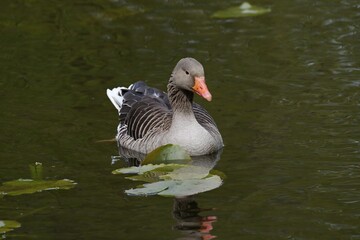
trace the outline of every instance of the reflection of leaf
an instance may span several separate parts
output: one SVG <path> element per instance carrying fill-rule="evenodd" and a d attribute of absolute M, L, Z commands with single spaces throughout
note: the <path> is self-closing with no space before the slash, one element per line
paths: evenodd
<path fill-rule="evenodd" d="M 60 180 L 38 180 L 40 181 L 29 179 L 18 179 L 20 180 L 16 180 L 3 183 L 0 187 L 0 196 L 3 195 L 17 196 L 18 195 L 36 193 L 34 192 L 39 192 L 47 190 L 65 189 L 69 189 L 75 186 L 76 183 L 74 181 L 66 179 Z"/>
<path fill-rule="evenodd" d="M 142 187 L 128 190 L 125 191 L 127 194 L 132 195 L 140 196 L 155 195 L 155 194 L 163 196 L 178 196 L 176 197 L 187 196 L 197 194 L 203 192 L 209 191 L 213 189 L 218 188 L 222 183 L 222 179 L 218 176 L 212 176 L 207 178 L 201 179 L 172 180 L 169 180 L 151 183 L 145 184 Z"/>
<path fill-rule="evenodd" d="M 272 10 L 269 8 L 264 8 L 252 5 L 246 2 L 245 1 L 242 5 L 234 7 L 226 8 L 228 9 L 218 11 L 213 14 L 212 17 L 215 18 L 228 18 L 247 17 L 256 16 L 270 12 Z"/>
<path fill-rule="evenodd" d="M 169 161 L 181 161 L 185 162 L 191 160 L 191 158 L 187 152 L 181 147 L 178 145 L 169 144 L 158 147 L 154 150 L 148 154 L 142 162 L 142 166 L 150 163 L 154 164 L 155 163 L 161 163 Z"/>
<path fill-rule="evenodd" d="M 9 231 L 12 231 L 14 228 L 18 228 L 22 225 L 19 222 L 11 220 L 0 220 L 0 234 L 3 234 Z"/>

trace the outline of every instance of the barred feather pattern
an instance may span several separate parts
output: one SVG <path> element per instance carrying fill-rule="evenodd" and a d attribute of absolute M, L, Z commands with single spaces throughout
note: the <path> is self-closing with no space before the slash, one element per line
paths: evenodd
<path fill-rule="evenodd" d="M 143 81 L 136 82 L 127 88 L 122 87 L 107 91 L 115 91 L 115 93 L 107 93 L 110 99 L 118 110 L 120 123 L 117 130 L 117 134 L 116 138 L 120 146 L 138 151 L 143 153 L 147 153 L 159 146 L 165 144 L 162 140 L 171 126 L 174 111 L 190 111 L 195 117 L 198 123 L 208 131 L 214 137 L 220 136 L 220 140 L 222 145 L 222 140 L 219 132 L 213 119 L 207 111 L 198 104 L 193 102 L 193 93 L 189 91 L 181 90 L 174 85 L 170 79 L 168 86 L 168 95 L 162 91 L 155 88 L 148 87 Z"/>

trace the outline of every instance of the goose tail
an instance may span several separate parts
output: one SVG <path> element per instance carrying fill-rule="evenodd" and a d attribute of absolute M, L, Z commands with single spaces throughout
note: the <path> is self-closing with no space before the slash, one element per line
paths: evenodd
<path fill-rule="evenodd" d="M 124 100 L 124 95 L 129 89 L 125 87 L 116 87 L 118 88 L 109 89 L 108 88 L 106 92 L 108 97 L 118 111 L 120 111 L 122 107 Z"/>

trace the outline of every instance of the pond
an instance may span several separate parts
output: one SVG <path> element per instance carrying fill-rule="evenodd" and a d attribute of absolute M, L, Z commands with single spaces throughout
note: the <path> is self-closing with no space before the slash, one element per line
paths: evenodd
<path fill-rule="evenodd" d="M 299 0 L 291 1 L 260 0 L 249 3 L 271 10 L 255 16 L 216 18 L 215 12 L 241 5 L 239 0 L 220 1 L 110 0 L 41 1 L 35 0 L 3 0 L 0 4 L 0 145 L 0 183 L 33 177 L 28 165 L 42 164 L 42 179 L 51 181 L 69 179 L 77 183 L 72 188 L 0 197 L 0 238 L 23 239 L 210 239 L 215 237 L 219 239 L 360 239 L 360 40 L 360 3 L 354 0 L 322 1 Z M 179 59 L 187 56 L 196 57 L 204 66 L 208 86 L 214 98 L 210 103 L 196 96 L 195 100 L 207 109 L 216 121 L 225 142 L 225 148 L 214 168 L 227 176 L 219 188 L 182 199 L 159 196 L 128 196 L 124 191 L 139 185 L 121 176 L 111 172 L 125 166 L 124 161 L 113 161 L 112 156 L 119 155 L 116 143 L 99 141 L 114 138 L 118 120 L 116 110 L 106 96 L 105 89 L 127 85 L 142 79 L 149 85 L 165 90 L 170 73 Z M 12 229 L 3 234 L 5 225 Z"/>

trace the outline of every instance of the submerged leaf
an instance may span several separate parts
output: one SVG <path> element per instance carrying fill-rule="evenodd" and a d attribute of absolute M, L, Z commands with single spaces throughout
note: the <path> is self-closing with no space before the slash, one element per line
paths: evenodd
<path fill-rule="evenodd" d="M 215 18 L 228 18 L 247 17 L 256 16 L 270 12 L 272 10 L 269 8 L 265 8 L 252 5 L 248 2 L 244 2 L 242 5 L 234 7 L 226 8 L 228 9 L 218 11 L 213 14 L 212 17 Z"/>
<path fill-rule="evenodd" d="M 0 234 L 3 234 L 10 231 L 15 230 L 13 229 L 18 228 L 22 225 L 19 222 L 11 220 L 0 220 Z"/>
<path fill-rule="evenodd" d="M 190 156 L 181 146 L 172 144 L 168 144 L 159 147 L 154 150 L 148 154 L 142 162 L 142 165 L 144 165 L 152 163 L 161 163 L 171 161 L 176 161 L 187 162 L 192 159 L 191 158 Z"/>
<path fill-rule="evenodd" d="M 0 196 L 2 195 L 6 195 L 15 196 L 25 194 L 29 194 L 37 192 L 41 192 L 46 190 L 69 189 L 75 186 L 77 184 L 73 181 L 68 179 L 58 180 L 42 180 L 24 179 L 20 179 L 18 180 L 17 180 L 5 182 L 0 187 Z"/>

